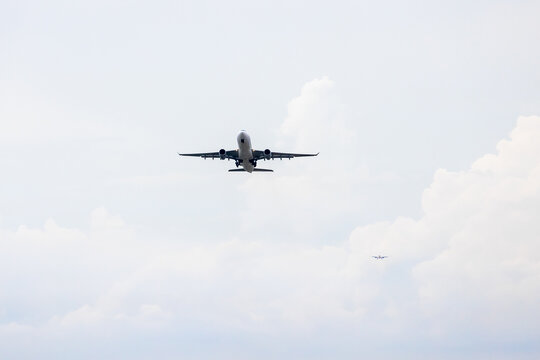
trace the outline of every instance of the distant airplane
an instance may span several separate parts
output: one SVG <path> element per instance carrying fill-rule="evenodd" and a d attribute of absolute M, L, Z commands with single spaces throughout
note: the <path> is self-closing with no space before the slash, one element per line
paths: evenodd
<path fill-rule="evenodd" d="M 273 170 L 256 168 L 258 160 L 268 160 L 277 158 L 281 159 L 286 158 L 290 159 L 296 157 L 301 157 L 316 156 L 319 154 L 301 154 L 293 153 L 273 152 L 268 149 L 262 150 L 253 150 L 251 146 L 251 141 L 249 136 L 245 130 L 241 130 L 237 137 L 238 149 L 226 151 L 225 149 L 220 149 L 218 152 L 179 154 L 181 156 L 189 156 L 207 158 L 218 158 L 222 160 L 234 160 L 236 165 L 237 169 L 231 169 L 228 171 L 246 171 L 250 173 L 254 171 L 267 172 L 273 172 Z M 241 164 L 242 168 L 238 168 Z"/>
<path fill-rule="evenodd" d="M 378 259 L 380 260 L 388 257 L 389 256 L 384 256 L 379 255 L 375 256 L 372 256 L 373 258 Z"/>

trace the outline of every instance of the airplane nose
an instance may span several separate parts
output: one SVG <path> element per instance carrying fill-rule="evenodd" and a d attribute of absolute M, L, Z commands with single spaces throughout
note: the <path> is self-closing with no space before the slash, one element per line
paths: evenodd
<path fill-rule="evenodd" d="M 237 139 L 237 140 L 240 144 L 241 143 L 249 142 L 249 135 L 243 130 L 238 134 Z"/>

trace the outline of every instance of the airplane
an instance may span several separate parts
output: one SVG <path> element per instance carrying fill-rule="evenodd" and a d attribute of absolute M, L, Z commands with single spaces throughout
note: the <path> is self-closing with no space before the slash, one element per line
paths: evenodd
<path fill-rule="evenodd" d="M 374 258 L 379 260 L 389 257 L 387 256 L 383 256 L 379 255 L 377 256 L 371 256 Z"/>
<path fill-rule="evenodd" d="M 238 150 L 229 150 L 221 149 L 217 152 L 197 153 L 177 153 L 181 156 L 188 156 L 214 159 L 218 158 L 222 160 L 234 160 L 237 168 L 228 170 L 231 172 L 242 172 L 244 171 L 249 173 L 256 172 L 273 172 L 273 170 L 257 168 L 257 160 L 273 160 L 277 158 L 281 159 L 286 158 L 290 159 L 296 157 L 305 157 L 316 156 L 320 153 L 312 154 L 304 154 L 292 153 L 274 152 L 269 149 L 262 150 L 253 150 L 250 137 L 245 130 L 241 130 L 237 136 Z M 242 169 L 238 167 L 242 165 Z"/>

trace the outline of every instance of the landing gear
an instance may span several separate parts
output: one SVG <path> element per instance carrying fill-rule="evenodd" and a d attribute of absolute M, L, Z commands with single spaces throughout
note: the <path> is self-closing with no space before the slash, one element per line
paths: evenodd
<path fill-rule="evenodd" d="M 238 167 L 243 163 L 243 160 L 242 159 L 239 159 L 235 160 L 235 164 L 237 168 Z M 253 159 L 250 159 L 249 162 L 254 168 L 257 166 L 257 161 Z"/>

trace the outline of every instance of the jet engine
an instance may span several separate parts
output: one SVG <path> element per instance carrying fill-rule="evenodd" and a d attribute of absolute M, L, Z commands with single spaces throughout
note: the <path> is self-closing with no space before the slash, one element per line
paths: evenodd
<path fill-rule="evenodd" d="M 272 154 L 270 150 L 269 149 L 265 149 L 264 151 L 264 155 L 265 159 L 270 160 L 272 156 Z"/>
<path fill-rule="evenodd" d="M 224 160 L 226 157 L 226 150 L 224 149 L 220 149 L 219 152 L 219 156 L 221 160 Z"/>

